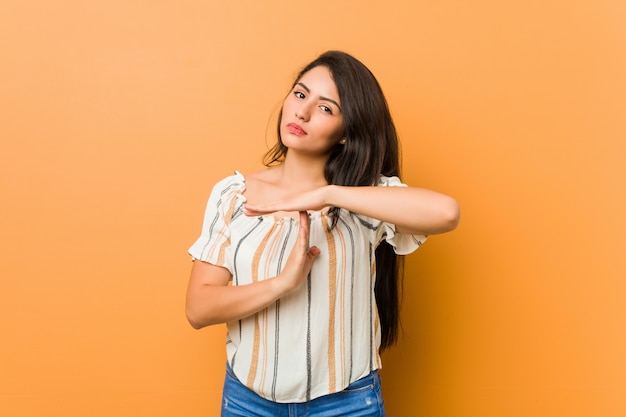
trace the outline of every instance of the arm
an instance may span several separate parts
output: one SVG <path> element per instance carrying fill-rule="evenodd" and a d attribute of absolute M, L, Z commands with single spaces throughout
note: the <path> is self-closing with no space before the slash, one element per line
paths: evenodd
<path fill-rule="evenodd" d="M 215 324 L 222 323 L 246 317 L 266 307 L 279 298 L 284 290 L 276 282 L 276 278 L 274 278 L 243 286 L 229 286 L 230 272 L 225 268 L 213 265 L 209 263 L 195 260 L 191 271 L 186 300 L 186 313 L 188 321 L 196 329 Z"/>
<path fill-rule="evenodd" d="M 382 187 L 378 186 L 366 187 L 348 187 L 332 185 L 327 187 L 326 196 L 326 205 L 340 207 L 356 213 L 394 224 L 399 233 L 430 235 L 444 233 L 455 229 L 459 221 L 460 211 L 458 204 L 453 198 L 427 189 L 411 187 Z"/>
<path fill-rule="evenodd" d="M 459 221 L 460 212 L 458 204 L 455 199 L 440 193 L 422 188 L 388 186 L 390 187 L 376 186 L 352 187 L 346 186 L 328 185 L 315 190 L 295 195 L 290 198 L 267 205 L 259 206 L 245 205 L 246 215 L 253 215 L 264 214 L 279 211 L 319 210 L 329 206 L 340 207 L 356 213 L 394 224 L 398 232 L 405 234 L 428 235 L 444 233 L 455 229 Z"/>
<path fill-rule="evenodd" d="M 318 247 L 308 247 L 309 220 L 306 212 L 300 212 L 300 230 L 296 244 L 292 250 L 283 270 L 278 276 L 254 283 L 240 286 L 232 286 L 228 285 L 231 275 L 229 271 L 225 268 L 200 261 L 194 261 L 188 287 L 186 301 L 186 311 L 187 319 L 194 328 L 199 329 L 206 326 L 236 320 L 247 317 L 269 306 L 279 298 L 301 285 L 306 278 L 311 268 L 313 260 L 320 254 Z"/>

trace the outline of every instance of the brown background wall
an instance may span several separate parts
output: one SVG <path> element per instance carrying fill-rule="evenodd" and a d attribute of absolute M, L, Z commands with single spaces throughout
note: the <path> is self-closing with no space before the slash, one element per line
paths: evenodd
<path fill-rule="evenodd" d="M 272 118 L 298 69 L 325 49 L 343 49 L 357 56 L 373 70 L 385 90 L 403 142 L 405 182 L 449 193 L 460 200 L 464 214 L 458 231 L 434 238 L 407 261 L 403 342 L 384 356 L 384 390 L 390 416 L 477 417 L 526 416 L 626 416 L 626 289 L 624 159 L 626 148 L 626 8 L 623 1 L 428 1 L 301 3 L 277 1 L 62 1 L 23 0 L 0 5 L 0 416 L 216 416 L 224 367 L 223 326 L 193 332 L 184 319 L 184 295 L 190 263 L 186 250 L 199 233 L 204 205 L 212 184 L 236 169 L 246 173 L 259 168 L 262 154 L 274 139 Z"/>

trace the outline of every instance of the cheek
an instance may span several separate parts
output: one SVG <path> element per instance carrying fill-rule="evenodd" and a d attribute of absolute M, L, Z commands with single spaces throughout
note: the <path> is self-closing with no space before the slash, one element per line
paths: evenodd
<path fill-rule="evenodd" d="M 341 123 L 335 123 L 329 131 L 330 132 L 330 136 L 335 139 L 338 140 L 342 138 L 344 134 L 344 129 L 343 122 L 339 122 Z"/>
<path fill-rule="evenodd" d="M 293 104 L 291 99 L 290 101 L 290 97 L 288 97 L 284 99 L 284 100 L 281 107 L 283 117 L 290 114 L 290 110 L 291 112 L 293 108 Z"/>

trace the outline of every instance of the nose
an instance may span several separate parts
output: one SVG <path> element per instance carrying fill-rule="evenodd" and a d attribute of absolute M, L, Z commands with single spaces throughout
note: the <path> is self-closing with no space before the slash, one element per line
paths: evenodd
<path fill-rule="evenodd" d="M 310 110 L 308 104 L 304 103 L 303 102 L 300 106 L 296 107 L 295 112 L 296 119 L 297 118 L 301 120 L 308 121 L 308 120 L 310 116 Z"/>

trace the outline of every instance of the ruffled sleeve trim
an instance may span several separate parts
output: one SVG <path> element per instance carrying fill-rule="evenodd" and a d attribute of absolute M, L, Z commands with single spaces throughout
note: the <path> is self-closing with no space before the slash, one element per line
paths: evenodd
<path fill-rule="evenodd" d="M 397 233 L 395 225 L 391 223 L 384 222 L 382 229 L 382 237 L 393 247 L 395 252 L 399 255 L 406 255 L 411 253 L 418 249 L 427 239 L 427 235 L 417 235 Z M 396 176 L 387 177 L 382 175 L 377 186 L 393 186 L 406 187 L 407 185 L 401 182 L 401 180 Z"/>
<path fill-rule="evenodd" d="M 213 188 L 206 206 L 201 235 L 189 249 L 189 253 L 193 258 L 219 266 L 223 266 L 232 271 L 232 266 L 228 264 L 226 253 L 230 248 L 230 223 L 232 218 L 245 202 L 245 198 L 242 193 L 245 189 L 244 176 L 235 170 L 234 174 L 218 182 Z"/>

